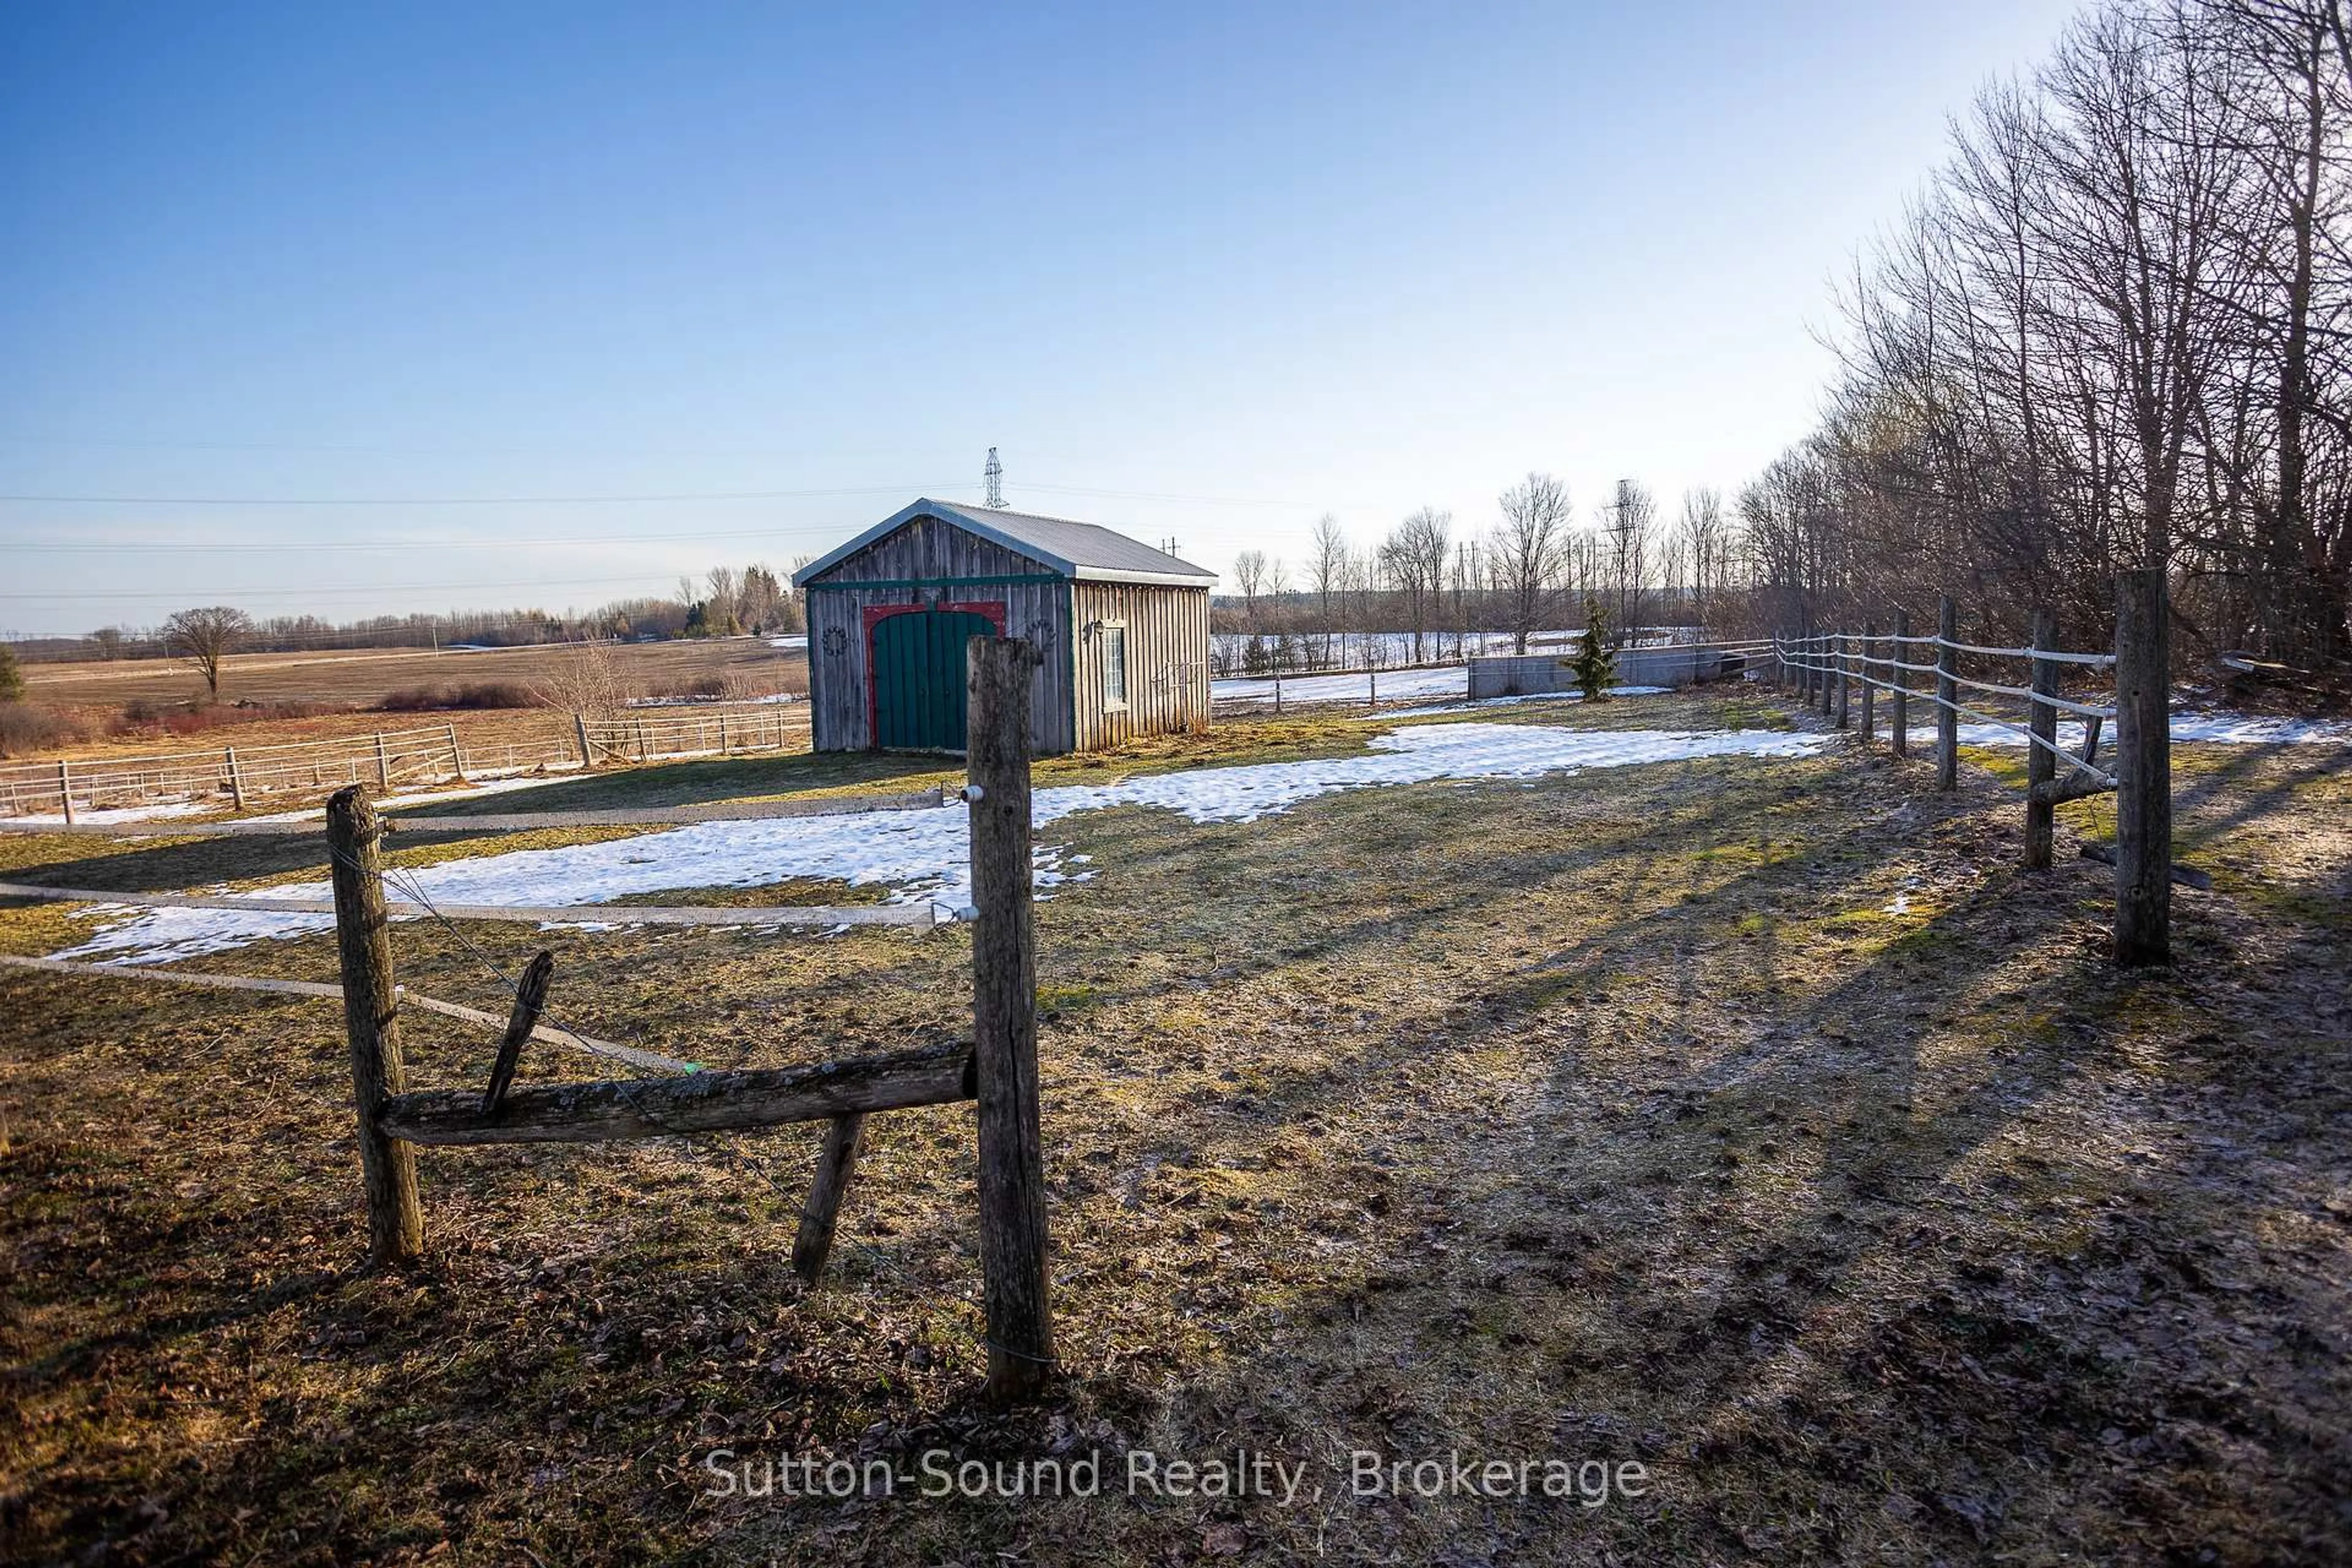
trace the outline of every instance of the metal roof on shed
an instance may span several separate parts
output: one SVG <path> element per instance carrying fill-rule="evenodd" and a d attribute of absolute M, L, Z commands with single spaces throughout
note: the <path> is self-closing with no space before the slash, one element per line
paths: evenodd
<path fill-rule="evenodd" d="M 1216 574 L 1098 524 L 921 499 L 794 573 L 793 585 L 803 586 L 920 515 L 934 516 L 1038 561 L 1059 574 L 1079 580 L 1203 588 L 1215 581 Z"/>

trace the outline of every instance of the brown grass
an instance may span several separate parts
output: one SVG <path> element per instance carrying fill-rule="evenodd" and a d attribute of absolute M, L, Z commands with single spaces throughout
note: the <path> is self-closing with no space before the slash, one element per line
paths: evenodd
<path fill-rule="evenodd" d="M 2182 840 L 2217 889 L 2179 899 L 2179 965 L 2125 978 L 2101 962 L 2105 874 L 2080 861 L 2021 874 L 2016 796 L 1983 773 L 1940 798 L 1919 763 L 1727 760 L 1491 786 L 1375 790 L 1325 798 L 1254 825 L 1202 826 L 1139 808 L 1077 816 L 1049 829 L 1098 869 L 1039 907 L 1048 1164 L 1065 1390 L 1046 1410 L 1004 1417 L 981 1408 L 969 1112 L 879 1117 L 825 1288 L 803 1293 L 784 1264 L 814 1136 L 424 1153 L 429 1261 L 407 1275 L 360 1271 L 343 1052 L 331 1006 L 0 973 L 0 1243 L 7 1247 L 0 1557 L 173 1561 L 1181 1562 L 1208 1555 L 1369 1561 L 2340 1561 L 2347 1548 L 2347 1316 L 2352 808 L 2340 752 L 2181 748 Z M 474 930 L 508 968 L 541 942 L 557 951 L 556 1012 L 583 1030 L 723 1066 L 894 1047 L 962 1026 L 966 938 L 868 931 L 835 940 Z M 703 1495 L 707 1453 L 1026 1457 L 1134 1447 L 1203 1458 L 1242 1444 L 1307 1463 L 1321 1501 L 720 1502 Z M 1417 1502 L 1345 1496 L 1353 1448 L 1638 1459 L 1656 1484 L 1636 1502 Z M 52 880 L 172 884 L 298 870 L 304 845 L 96 846 L 0 840 L 0 857 Z M 1349 749 L 1372 727 L 1309 720 L 1213 731 L 1210 749 L 1049 764 L 1041 784 L 1130 768 Z M 857 759 L 643 771 L 558 787 L 578 795 L 856 785 Z M 495 1006 L 495 986 L 446 932 L 406 923 L 394 935 L 404 978 L 432 993 Z M 419 1017 L 409 1047 L 421 1082 L 480 1082 L 492 1041 Z M 308 939 L 206 959 L 204 967 L 331 976 L 331 945 Z M 1570 723 L 1696 723 L 1735 711 L 1699 697 L 1547 716 Z M 0 911 L 0 945 L 50 950 L 74 923 L 57 910 Z M 2061 855 L 2104 820 L 2088 802 L 2067 809 Z M 535 1049 L 527 1073 L 582 1077 L 582 1061 Z"/>
<path fill-rule="evenodd" d="M 310 703 L 352 710 L 375 708 L 394 692 L 423 687 L 506 682 L 526 688 L 547 684 L 576 651 L 562 644 L 540 647 L 457 653 L 406 650 L 236 655 L 229 658 L 220 694 L 223 703 Z M 763 637 L 618 645 L 608 650 L 611 662 L 632 690 L 649 695 L 688 694 L 713 682 L 735 696 L 806 691 L 805 656 L 772 648 Z M 96 727 L 135 701 L 167 707 L 194 702 L 203 697 L 202 681 L 187 668 L 165 659 L 29 664 L 23 667 L 29 699 L 82 710 Z M 307 738 L 308 731 L 256 737 L 257 741 Z M 114 750 L 140 743 L 125 739 Z"/>

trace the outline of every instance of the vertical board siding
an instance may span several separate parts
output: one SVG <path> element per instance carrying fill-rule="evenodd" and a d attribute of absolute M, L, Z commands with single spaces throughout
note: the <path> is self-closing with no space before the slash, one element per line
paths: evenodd
<path fill-rule="evenodd" d="M 1209 590 L 1080 581 L 1072 584 L 1072 676 L 1076 750 L 1090 751 L 1114 746 L 1139 735 L 1181 731 L 1193 717 L 1205 718 L 1208 711 Z M 1104 701 L 1104 638 L 1087 627 L 1103 621 L 1123 621 L 1127 628 L 1127 705 L 1123 711 L 1106 709 Z"/>
<path fill-rule="evenodd" d="M 978 577 L 1032 577 L 1050 574 L 1045 565 L 932 517 L 924 515 L 842 562 L 807 585 L 813 745 L 818 751 L 862 750 L 875 746 L 867 694 L 873 676 L 864 612 L 867 606 L 929 605 L 938 600 L 1004 603 L 1006 632 L 1038 642 L 1046 655 L 1032 685 L 1032 742 L 1037 753 L 1057 753 L 1072 750 L 1070 703 L 1062 651 L 1066 639 L 1067 591 L 1061 581 L 951 585 L 948 580 Z"/>
<path fill-rule="evenodd" d="M 1139 735 L 1179 731 L 1208 714 L 1209 589 L 1059 580 L 955 584 L 952 579 L 1049 576 L 1049 567 L 937 518 L 923 515 L 846 559 L 807 585 L 813 741 L 817 751 L 864 750 L 876 744 L 869 716 L 870 653 L 864 623 L 867 606 L 1003 602 L 1007 634 L 1030 639 L 1043 655 L 1032 682 L 1032 742 L 1039 755 L 1104 749 Z M 1083 631 L 1089 623 L 1124 620 L 1128 628 L 1128 707 L 1123 712 L 1106 712 L 1103 702 L 1102 638 Z"/>

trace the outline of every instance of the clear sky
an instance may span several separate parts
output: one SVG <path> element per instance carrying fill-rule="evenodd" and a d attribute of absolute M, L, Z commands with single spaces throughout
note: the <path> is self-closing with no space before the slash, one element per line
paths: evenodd
<path fill-rule="evenodd" d="M 1663 5 L 1161 4 L 1036 8 L 841 5 L 121 5 L 21 2 L 0 7 L 0 630 L 78 631 L 207 602 L 328 616 L 500 605 L 582 605 L 667 588 L 681 571 L 816 552 L 922 493 L 977 500 L 985 448 L 1002 447 L 1013 506 L 1110 523 L 1221 571 L 1251 546 L 1296 559 L 1326 509 L 1367 540 L 1422 504 L 1483 530 L 1500 490 L 1532 468 L 1567 478 L 1582 517 L 1614 479 L 1733 489 L 1813 420 L 1832 279 L 1939 157 L 1946 121 L 1984 81 L 2037 60 L 2073 9 L 2059 0 L 1759 0 Z"/>

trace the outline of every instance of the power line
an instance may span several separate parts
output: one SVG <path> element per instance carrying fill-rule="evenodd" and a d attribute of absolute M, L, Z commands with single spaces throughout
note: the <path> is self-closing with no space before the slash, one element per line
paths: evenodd
<path fill-rule="evenodd" d="M 369 498 L 263 497 L 174 497 L 5 493 L 0 498 L 4 503 L 145 506 L 259 507 L 443 507 L 733 502 L 906 493 L 907 484 L 875 487 L 703 492 L 548 496 Z M 935 487 L 914 486 L 918 491 Z"/>
<path fill-rule="evenodd" d="M 961 487 L 960 480 L 943 483 L 794 489 L 551 496 L 295 497 L 142 496 L 0 493 L 0 503 L 73 505 L 326 508 L 345 507 L 485 507 L 541 505 L 616 505 L 704 502 L 721 503 L 905 494 L 909 490 L 950 496 Z M 1030 482 L 1027 489 L 1052 494 L 1262 509 L 1307 510 L 1342 504 L 1360 510 L 1372 510 L 1372 503 L 1341 503 L 1124 489 Z"/>
<path fill-rule="evenodd" d="M 221 601 L 236 598 L 301 598 L 324 595 L 464 592 L 518 589 L 603 586 L 644 583 L 670 574 L 652 569 L 625 576 L 572 580 L 536 579 L 506 583 L 478 583 L 463 581 L 415 584 L 377 584 L 269 588 L 243 588 L 200 590 L 179 588 L 153 592 L 141 591 L 60 589 L 39 593 L 9 592 L 0 595 L 0 600 L 92 599 L 189 601 L 206 598 Z"/>
<path fill-rule="evenodd" d="M 74 553 L 152 552 L 157 553 L 261 553 L 399 551 L 455 549 L 566 547 L 630 544 L 662 544 L 839 531 L 838 524 L 800 523 L 751 529 L 629 535 L 589 535 L 558 538 L 534 537 L 480 537 L 467 539 L 423 539 L 413 536 L 377 540 L 291 541 L 270 543 L 184 542 L 161 541 L 99 542 L 48 542 L 6 544 L 11 552 Z"/>

